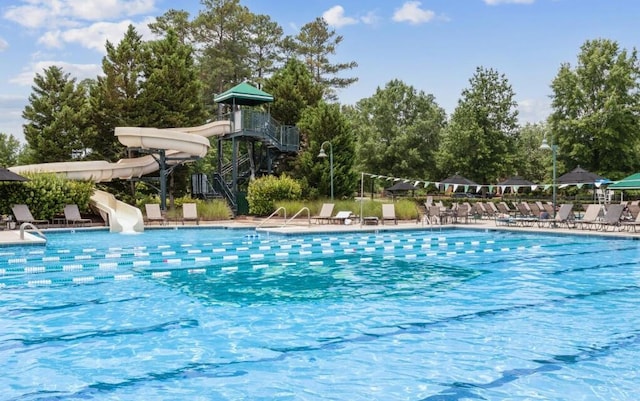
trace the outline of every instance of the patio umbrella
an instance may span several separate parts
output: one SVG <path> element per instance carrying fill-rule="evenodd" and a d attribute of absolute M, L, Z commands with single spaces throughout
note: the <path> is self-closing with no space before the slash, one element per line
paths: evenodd
<path fill-rule="evenodd" d="M 536 184 L 519 176 L 512 176 L 501 182 L 497 184 L 502 190 L 504 192 L 508 186 L 509 189 L 510 187 L 512 192 L 518 192 L 519 187 L 526 187 L 531 188 L 536 185 Z"/>
<path fill-rule="evenodd" d="M 450 185 L 453 185 L 453 189 L 454 193 L 458 187 L 462 186 L 466 193 L 470 187 L 477 187 L 478 184 L 471 180 L 465 177 L 458 174 L 455 174 L 440 181 L 446 191 Z"/>
<path fill-rule="evenodd" d="M 604 178 L 596 174 L 583 169 L 579 166 L 567 173 L 557 178 L 557 183 L 562 185 L 563 184 L 595 184 L 597 181 L 605 179 Z"/>
<path fill-rule="evenodd" d="M 440 183 L 445 184 L 453 184 L 462 185 L 477 186 L 478 184 L 458 174 L 455 174 L 445 179 L 440 181 Z"/>
<path fill-rule="evenodd" d="M 0 182 L 21 182 L 28 181 L 29 179 L 20 175 L 17 174 L 5 168 L 0 168 Z"/>
<path fill-rule="evenodd" d="M 388 188 L 384 189 L 390 193 L 394 196 L 398 194 L 399 193 L 403 193 L 407 191 L 413 191 L 417 189 L 414 185 L 401 181 L 399 181 L 392 186 Z"/>
<path fill-rule="evenodd" d="M 613 183 L 607 187 L 608 189 L 615 190 L 636 189 L 640 189 L 640 173 L 635 173 L 623 179 Z"/>

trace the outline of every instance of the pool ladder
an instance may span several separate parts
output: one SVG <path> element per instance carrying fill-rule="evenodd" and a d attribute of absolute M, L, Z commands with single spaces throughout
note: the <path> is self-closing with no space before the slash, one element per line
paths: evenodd
<path fill-rule="evenodd" d="M 30 228 L 38 233 L 42 238 L 46 240 L 46 237 L 42 231 L 33 224 L 29 222 L 25 222 L 20 225 L 20 239 L 22 240 L 26 239 L 24 237 L 25 229 Z"/>
<path fill-rule="evenodd" d="M 291 218 L 287 219 L 286 208 L 282 206 L 278 208 L 270 215 L 256 227 L 256 229 L 261 228 L 265 224 L 273 217 L 277 215 L 281 210 L 284 211 L 284 217 L 285 221 L 281 227 L 284 227 L 303 212 L 306 211 L 307 213 L 307 217 L 308 225 L 311 225 L 310 215 L 310 211 L 308 207 L 304 207 L 294 214 Z"/>

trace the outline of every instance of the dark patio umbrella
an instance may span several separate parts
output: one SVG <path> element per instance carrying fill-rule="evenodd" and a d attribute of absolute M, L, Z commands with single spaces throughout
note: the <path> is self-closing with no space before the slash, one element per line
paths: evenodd
<path fill-rule="evenodd" d="M 497 185 L 501 186 L 530 186 L 535 185 L 534 183 L 519 176 L 515 176 L 508 178 Z"/>
<path fill-rule="evenodd" d="M 458 174 L 455 174 L 445 179 L 440 181 L 441 184 L 456 184 L 460 185 L 477 186 L 478 184 Z"/>
<path fill-rule="evenodd" d="M 391 192 L 407 191 L 412 190 L 416 190 L 417 188 L 413 185 L 412 184 L 400 181 L 388 188 L 386 188 L 386 191 Z"/>
<path fill-rule="evenodd" d="M 557 178 L 557 183 L 562 185 L 563 184 L 595 184 L 597 181 L 605 179 L 604 178 L 596 174 L 583 169 L 579 166 L 567 173 Z"/>
<path fill-rule="evenodd" d="M 5 168 L 0 168 L 0 181 L 3 182 L 21 182 L 28 181 L 28 178 L 24 177 L 13 172 Z"/>
<path fill-rule="evenodd" d="M 462 186 L 462 190 L 465 192 L 469 191 L 470 187 L 474 187 L 478 187 L 478 184 L 471 180 L 465 177 L 458 174 L 455 174 L 440 181 L 441 189 L 444 189 L 447 193 L 449 190 L 449 186 L 453 185 L 453 188 L 450 190 L 453 192 Z M 474 193 L 476 189 L 474 188 Z"/>
<path fill-rule="evenodd" d="M 413 191 L 417 189 L 414 185 L 401 181 L 399 181 L 392 186 L 388 188 L 384 189 L 388 192 L 393 196 L 409 191 Z"/>

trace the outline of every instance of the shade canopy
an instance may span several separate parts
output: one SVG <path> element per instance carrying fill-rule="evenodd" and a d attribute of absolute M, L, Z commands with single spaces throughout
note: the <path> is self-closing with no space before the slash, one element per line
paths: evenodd
<path fill-rule="evenodd" d="M 469 179 L 466 178 L 458 174 L 455 174 L 445 179 L 440 181 L 440 183 L 445 184 L 455 184 L 460 185 L 477 186 L 478 184 Z"/>
<path fill-rule="evenodd" d="M 273 102 L 273 96 L 245 82 L 243 82 L 224 92 L 214 97 L 214 101 L 217 103 L 221 103 L 235 105 L 239 105 L 254 106 L 266 103 Z"/>
<path fill-rule="evenodd" d="M 640 189 L 640 173 L 635 173 L 621 180 L 609 185 L 607 188 L 615 190 L 634 189 Z"/>
<path fill-rule="evenodd" d="M 514 177 L 510 177 L 503 181 L 498 184 L 500 186 L 531 186 L 536 184 L 519 176 L 512 176 Z"/>
<path fill-rule="evenodd" d="M 599 181 L 605 179 L 597 174 L 596 174 L 583 169 L 579 166 L 567 173 L 557 178 L 557 184 L 594 184 Z"/>
<path fill-rule="evenodd" d="M 20 182 L 29 181 L 29 179 L 11 171 L 5 168 L 0 168 L 0 181 L 3 182 Z"/>
<path fill-rule="evenodd" d="M 401 181 L 400 181 L 388 188 L 386 188 L 386 191 L 394 193 L 395 192 L 399 192 L 412 190 L 416 190 L 417 188 L 413 185 L 409 183 Z"/>

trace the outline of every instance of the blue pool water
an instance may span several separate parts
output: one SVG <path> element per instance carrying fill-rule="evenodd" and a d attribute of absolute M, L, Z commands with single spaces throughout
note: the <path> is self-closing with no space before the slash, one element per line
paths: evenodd
<path fill-rule="evenodd" d="M 179 230 L 150 230 L 138 236 L 95 232 L 49 233 L 46 247 L 0 247 L 0 400 L 630 400 L 637 400 L 640 366 L 639 298 L 640 294 L 640 242 L 632 240 L 468 230 L 421 231 L 281 236 L 242 230 L 187 229 Z"/>

